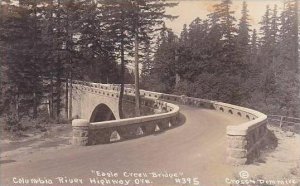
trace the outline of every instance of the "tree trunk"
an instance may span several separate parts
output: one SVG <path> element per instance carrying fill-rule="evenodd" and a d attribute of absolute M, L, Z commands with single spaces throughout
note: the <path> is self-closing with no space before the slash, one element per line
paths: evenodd
<path fill-rule="evenodd" d="M 58 120 L 60 116 L 61 106 L 61 71 L 62 66 L 60 56 L 60 52 L 58 52 L 56 68 L 57 75 L 56 80 L 56 92 L 57 96 L 56 101 L 56 116 Z M 60 37 L 61 28 L 60 19 L 61 19 L 59 11 L 61 10 L 58 10 L 58 15 L 57 13 L 58 21 L 58 34 L 57 38 L 59 39 Z M 61 1 L 62 0 L 58 0 L 58 9 L 60 9 Z M 58 50 L 61 46 L 59 44 L 59 40 L 58 42 Z"/>
<path fill-rule="evenodd" d="M 66 77 L 66 81 L 65 84 L 66 82 L 65 92 L 66 90 L 65 95 L 65 115 L 68 120 L 69 118 L 68 113 L 69 99 L 69 80 L 67 75 Z"/>
<path fill-rule="evenodd" d="M 16 115 L 16 116 L 19 122 L 20 118 L 19 109 L 19 93 L 17 93 L 16 97 L 15 101 L 16 99 L 16 109 L 15 107 L 16 113 L 15 111 Z"/>
<path fill-rule="evenodd" d="M 72 61 L 70 53 L 71 49 L 70 44 L 71 39 L 72 41 L 72 34 L 70 35 L 69 29 L 70 31 L 69 24 L 69 12 L 67 8 L 67 15 L 66 22 L 67 20 L 66 33 L 67 37 L 66 46 L 68 62 L 70 66 L 66 69 L 66 88 L 65 97 L 66 95 L 65 102 L 65 116 L 68 120 L 69 118 L 69 100 L 69 77 L 71 73 L 71 69 Z"/>
<path fill-rule="evenodd" d="M 123 38 L 122 37 L 121 44 L 121 74 L 120 72 L 121 78 L 121 84 L 119 100 L 118 105 L 120 119 L 123 119 L 124 117 L 123 108 L 123 104 L 124 88 L 124 79 L 125 69 L 124 48 Z"/>
<path fill-rule="evenodd" d="M 62 67 L 60 58 L 58 55 L 58 61 L 56 71 L 57 69 L 56 86 L 56 96 L 57 94 L 56 101 L 56 115 L 57 119 L 59 119 L 61 110 L 61 69 Z"/>
<path fill-rule="evenodd" d="M 33 93 L 33 118 L 36 119 L 38 114 L 38 102 L 37 93 L 39 88 L 40 88 L 38 83 L 40 82 L 35 82 Z M 35 51 L 37 48 L 37 29 L 38 31 L 37 24 L 37 4 L 36 0 L 34 2 L 34 8 L 33 6 L 34 14 L 34 21 L 35 19 L 34 26 L 34 39 L 33 47 Z M 38 73 L 35 69 L 34 71 L 34 79 L 38 81 L 39 77 L 38 76 L 39 71 Z M 34 61 L 37 65 L 38 63 L 37 54 L 34 54 Z"/>
<path fill-rule="evenodd" d="M 36 119 L 37 117 L 38 110 L 37 99 L 36 92 L 34 89 L 33 98 L 33 118 Z"/>
<path fill-rule="evenodd" d="M 53 66 L 51 63 L 50 68 L 50 74 L 51 78 L 50 87 L 50 104 L 49 103 L 50 117 L 52 119 L 54 119 L 54 88 L 54 82 L 53 77 L 54 79 L 53 70 Z M 49 31 L 50 31 L 49 35 L 52 36 L 51 39 L 52 49 L 51 53 L 55 51 L 55 42 L 53 30 L 53 25 L 52 27 L 51 23 L 53 23 L 53 0 L 51 0 L 50 3 L 50 8 L 51 6 L 50 12 L 50 27 Z"/>
<path fill-rule="evenodd" d="M 50 118 L 54 119 L 54 89 L 53 76 L 51 72 L 50 88 L 51 89 L 50 98 L 50 110 L 49 108 L 50 112 Z"/>
<path fill-rule="evenodd" d="M 72 69 L 71 67 L 70 77 L 70 81 L 69 88 L 70 86 L 69 95 L 69 114 L 68 118 L 71 119 L 72 119 L 72 83 L 73 79 L 72 75 L 73 77 L 72 73 Z"/>
<path fill-rule="evenodd" d="M 139 59 L 138 52 L 139 48 L 138 50 L 139 44 L 138 37 L 138 33 L 136 30 L 135 37 L 135 114 L 136 116 L 140 116 L 140 99 L 139 82 Z"/>

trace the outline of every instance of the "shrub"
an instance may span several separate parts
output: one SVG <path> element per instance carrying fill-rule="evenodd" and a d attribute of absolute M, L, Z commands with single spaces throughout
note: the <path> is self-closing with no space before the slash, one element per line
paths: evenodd
<path fill-rule="evenodd" d="M 22 126 L 16 114 L 7 114 L 5 117 L 5 122 L 4 129 L 12 132 L 18 132 L 16 131 L 22 130 Z"/>

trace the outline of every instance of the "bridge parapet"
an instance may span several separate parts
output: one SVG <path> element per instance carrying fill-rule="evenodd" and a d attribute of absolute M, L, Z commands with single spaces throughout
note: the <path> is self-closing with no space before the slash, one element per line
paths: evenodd
<path fill-rule="evenodd" d="M 191 97 L 174 95 L 151 92 L 147 91 L 143 91 L 146 96 L 157 97 L 160 99 L 167 101 L 171 101 L 186 105 L 197 107 L 212 109 L 221 112 L 234 116 L 238 117 L 242 117 L 248 121 L 236 126 L 228 126 L 226 131 L 227 137 L 227 162 L 234 165 L 238 165 L 250 163 L 254 160 L 259 157 L 261 151 L 265 145 L 267 141 L 268 134 L 267 123 L 267 116 L 264 114 L 254 110 L 230 104 L 214 101 L 196 98 Z"/>
<path fill-rule="evenodd" d="M 237 117 L 241 117 L 249 121 L 236 126 L 228 126 L 226 130 L 227 140 L 227 161 L 233 165 L 237 165 L 250 163 L 259 156 L 261 150 L 265 144 L 268 135 L 267 122 L 267 116 L 257 111 L 250 109 L 238 106 L 220 102 L 196 98 L 191 97 L 160 93 L 142 90 L 140 92 L 142 105 L 150 107 L 154 109 L 159 109 L 165 113 L 163 113 L 126 119 L 91 123 L 87 124 L 89 128 L 89 139 L 87 143 L 85 136 L 86 127 L 83 127 L 83 133 L 75 132 L 75 143 L 82 145 L 104 143 L 108 142 L 113 131 L 117 131 L 122 139 L 127 139 L 134 138 L 139 135 L 150 134 L 155 132 L 156 125 L 163 130 L 176 125 L 178 121 L 179 108 L 176 104 L 182 104 L 196 107 L 212 109 L 227 114 Z M 84 85 L 87 90 L 108 96 L 118 97 L 120 88 L 120 85 L 112 85 L 77 81 L 76 83 L 80 85 Z M 128 101 L 134 102 L 134 97 L 135 91 L 131 88 L 125 88 L 125 96 Z M 83 142 L 76 142 L 78 135 L 83 137 Z M 78 126 L 74 123 L 75 130 L 78 130 Z"/>
<path fill-rule="evenodd" d="M 152 134 L 156 132 L 157 130 L 162 131 L 178 125 L 179 108 L 177 105 L 163 101 L 164 100 L 155 99 L 153 98 L 158 96 L 149 97 L 145 97 L 141 96 L 141 106 L 150 108 L 155 111 L 157 111 L 156 114 L 130 118 L 123 119 L 98 122 L 90 122 L 86 120 L 81 119 L 77 119 L 73 120 L 72 124 L 73 128 L 73 145 L 93 145 L 98 144 L 107 143 L 111 142 L 111 137 L 113 133 L 117 132 L 122 140 L 135 138 L 139 136 Z M 107 85 L 95 83 L 81 82 L 76 81 L 73 85 L 73 88 L 104 96 L 115 98 L 119 98 L 119 87 L 115 85 Z M 131 102 L 135 102 L 134 94 L 134 90 L 126 88 L 125 92 L 124 101 Z"/>
<path fill-rule="evenodd" d="M 233 165 L 239 165 L 251 163 L 254 160 L 259 157 L 261 151 L 265 145 L 267 141 L 268 134 L 267 123 L 267 116 L 264 114 L 254 110 L 230 104 L 214 101 L 202 99 L 183 96 L 177 96 L 164 95 L 161 96 L 167 99 L 180 100 L 181 105 L 182 104 L 211 109 L 234 116 L 243 118 L 249 120 L 236 126 L 227 126 L 226 132 L 227 138 L 227 162 Z"/>

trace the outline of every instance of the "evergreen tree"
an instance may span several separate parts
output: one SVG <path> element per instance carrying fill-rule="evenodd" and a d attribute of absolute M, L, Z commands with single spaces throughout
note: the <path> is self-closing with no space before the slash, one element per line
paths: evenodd
<path fill-rule="evenodd" d="M 8 4 L 10 11 L 5 19 L 1 23 L 1 28 L 2 30 L 0 38 L 4 45 L 9 56 L 7 63 L 7 75 L 8 81 L 6 86 L 9 90 L 5 93 L 9 95 L 11 110 L 15 112 L 19 119 L 23 116 L 19 113 L 26 113 L 31 112 L 32 117 L 37 118 L 37 110 L 42 94 L 42 80 L 40 76 L 41 70 L 43 66 L 43 59 L 41 54 L 43 50 L 44 45 L 41 39 L 41 30 L 39 27 L 40 23 L 37 16 L 39 9 L 36 1 L 27 1 L 27 5 L 32 7 L 30 9 L 26 6 L 16 6 Z"/>
<path fill-rule="evenodd" d="M 145 54 L 144 59 L 142 63 L 141 77 L 141 81 L 144 83 L 147 83 L 147 79 L 150 78 L 150 74 L 153 68 L 153 50 L 151 45 L 149 41 L 148 43 L 145 44 Z M 144 89 L 150 85 L 143 85 L 143 87 Z"/>
<path fill-rule="evenodd" d="M 281 19 L 279 35 L 279 40 L 278 44 L 279 52 L 277 59 L 277 75 L 276 77 L 277 87 L 278 111 L 285 112 L 284 115 L 297 116 L 299 117 L 300 112 L 299 107 L 300 102 L 299 97 L 300 84 L 299 79 L 299 55 L 298 51 L 299 47 L 298 39 L 298 9 L 296 0 L 289 0 L 284 2 L 284 9 L 281 15 Z"/>
<path fill-rule="evenodd" d="M 125 58 L 125 52 L 128 53 L 132 48 L 132 41 L 133 39 L 132 28 L 130 24 L 130 18 L 131 14 L 127 8 L 131 5 L 130 1 L 117 1 L 103 0 L 101 4 L 102 17 L 106 28 L 105 31 L 110 34 L 114 43 L 116 47 L 114 49 L 116 54 L 115 56 L 119 58 L 121 63 L 120 74 L 121 83 L 119 101 L 119 108 L 120 118 L 124 118 L 123 109 L 124 83 L 125 81 L 125 72 L 127 60 Z"/>
<path fill-rule="evenodd" d="M 249 32 L 250 32 L 249 16 L 246 2 L 244 1 L 243 3 L 242 16 L 239 23 L 238 36 L 237 35 L 238 44 L 238 48 L 239 48 L 242 60 L 243 61 L 249 61 L 248 56 L 250 48 L 249 43 L 250 45 L 250 36 Z"/>
<path fill-rule="evenodd" d="M 242 15 L 238 25 L 237 40 L 237 49 L 236 47 L 237 53 L 237 64 L 238 62 L 237 69 L 240 74 L 240 81 L 243 82 L 240 86 L 239 88 L 240 90 L 239 91 L 241 95 L 241 101 L 246 100 L 249 96 L 249 91 L 250 93 L 249 87 L 246 82 L 248 82 L 250 77 L 251 65 L 253 65 L 250 60 L 251 56 L 250 48 L 251 50 L 250 41 L 250 31 L 249 16 L 247 6 L 247 4 L 244 0 L 243 4 L 241 14 L 242 12 Z"/>
<path fill-rule="evenodd" d="M 252 63 L 254 59 L 255 62 L 255 56 L 257 56 L 258 46 L 257 40 L 258 38 L 256 29 L 253 29 L 252 35 L 251 38 L 251 61 Z"/>
<path fill-rule="evenodd" d="M 214 68 L 216 73 L 221 80 L 216 80 L 216 84 L 221 89 L 216 94 L 216 99 L 218 99 L 232 103 L 239 104 L 242 98 L 241 86 L 241 82 L 236 81 L 236 79 L 241 79 L 241 68 L 243 68 L 243 65 L 239 59 L 237 53 L 237 49 L 236 38 L 237 30 L 235 26 L 235 17 L 233 16 L 234 12 L 230 9 L 232 4 L 232 0 L 223 0 L 221 3 L 214 5 L 215 11 L 208 15 L 210 20 L 211 26 L 211 32 L 215 33 L 221 40 L 221 42 L 216 41 L 216 44 L 221 44 L 221 46 L 217 47 L 217 50 L 221 50 L 216 58 L 218 62 L 217 63 Z M 226 78 L 226 82 L 221 82 L 225 80 Z M 218 36 L 218 33 L 222 34 Z"/>
<path fill-rule="evenodd" d="M 261 32 L 260 34 L 262 35 L 260 39 L 261 47 L 262 50 L 266 50 L 270 44 L 271 40 L 270 41 L 271 33 L 270 34 L 271 26 L 271 17 L 270 10 L 271 12 L 269 5 L 266 7 L 266 11 L 263 17 L 262 16 L 262 21 L 260 22 L 261 26 L 260 28 Z"/>
<path fill-rule="evenodd" d="M 170 30 L 165 28 L 161 32 L 161 36 L 163 36 L 161 42 L 154 56 L 153 65 L 153 66 L 150 72 L 151 80 L 150 77 L 148 81 L 149 83 L 149 89 L 151 86 L 151 89 L 157 91 L 161 92 L 170 93 L 174 90 L 176 81 L 175 82 L 176 76 L 176 60 L 177 42 L 177 38 L 174 33 Z M 157 82 L 161 82 L 162 83 L 157 83 Z"/>
<path fill-rule="evenodd" d="M 1 52 L 5 53 L 5 61 L 7 62 L 4 69 L 6 80 L 3 85 L 3 90 L 7 90 L 0 96 L 5 97 L 4 101 L 6 105 L 11 105 L 9 110 L 21 116 L 29 112 L 33 117 L 37 117 L 38 111 L 38 107 L 46 95 L 50 102 L 50 116 L 58 119 L 62 116 L 61 111 L 64 106 L 66 111 L 66 116 L 71 115 L 71 103 L 67 97 L 72 94 L 68 79 L 83 79 L 95 81 L 111 79 L 111 82 L 116 82 L 118 75 L 116 74 L 117 66 L 112 54 L 114 50 L 112 40 L 112 36 L 103 32 L 101 13 L 98 6 L 93 0 L 85 1 L 70 0 L 66 1 L 58 0 L 34 0 L 20 1 L 18 5 L 6 0 L 5 8 L 6 12 L 4 17 L 2 10 L 5 4 L 1 4 L 0 40 L 1 46 Z M 42 83 L 45 78 L 50 78 L 50 83 Z M 97 73 L 93 67 L 99 67 Z M 67 87 L 63 90 L 63 83 Z M 65 98 L 65 102 L 61 101 Z"/>
<path fill-rule="evenodd" d="M 277 9 L 277 5 L 275 5 L 273 9 L 271 20 L 270 32 L 271 42 L 274 45 L 276 45 L 278 41 L 279 23 L 278 25 L 279 18 L 277 14 L 278 14 Z"/>
<path fill-rule="evenodd" d="M 234 16 L 233 15 L 234 13 L 235 12 L 230 10 L 232 3 L 232 1 L 230 0 L 221 0 L 223 1 L 219 4 L 214 5 L 214 12 L 208 15 L 208 16 L 210 19 L 210 20 L 212 27 L 220 25 L 219 26 L 221 27 L 221 31 L 224 37 L 224 43 L 228 45 L 230 45 L 232 40 L 233 39 L 236 32 L 235 23 L 236 20 Z"/>
<path fill-rule="evenodd" d="M 186 41 L 180 38 L 180 47 L 178 51 L 178 62 L 176 66 L 178 74 L 182 79 L 186 80 L 191 81 L 195 80 L 198 75 L 207 67 L 208 63 L 209 57 L 207 53 L 207 40 L 206 40 L 209 28 L 207 20 L 202 20 L 199 18 L 195 18 L 189 26 L 188 32 L 186 36 L 182 34 L 183 37 L 186 37 Z"/>
<path fill-rule="evenodd" d="M 182 43 L 186 43 L 188 40 L 188 31 L 187 26 L 185 23 L 183 26 L 183 30 L 181 31 L 180 38 L 180 42 Z"/>
<path fill-rule="evenodd" d="M 257 64 L 257 70 L 259 71 L 260 75 L 260 82 L 259 86 L 261 99 L 259 101 L 264 103 L 268 109 L 269 106 L 273 101 L 275 90 L 275 81 L 274 66 L 272 66 L 273 57 L 272 57 L 275 45 L 274 45 L 271 33 L 272 23 L 272 17 L 271 10 L 269 6 L 266 6 L 266 11 L 263 17 L 262 16 L 262 21 L 260 22 L 261 26 L 260 28 L 261 32 L 260 44 L 258 60 L 256 66 Z"/>
<path fill-rule="evenodd" d="M 297 1 L 295 0 L 286 0 L 284 4 L 284 9 L 282 13 L 281 14 L 281 27 L 279 32 L 280 48 L 281 53 L 280 55 L 287 60 L 288 65 L 287 65 L 290 70 L 295 70 L 295 72 L 299 72 L 299 64 L 297 61 L 299 56 L 298 50 L 299 46 L 298 39 L 298 12 Z"/>
<path fill-rule="evenodd" d="M 134 66 L 135 72 L 135 100 L 136 104 L 135 108 L 136 116 L 140 116 L 140 106 L 139 75 L 140 77 L 139 68 L 139 48 L 146 42 L 151 39 L 151 34 L 156 30 L 163 25 L 165 19 L 173 19 L 176 17 L 166 14 L 165 9 L 168 7 L 172 7 L 177 5 L 177 3 L 171 3 L 164 0 L 131 0 L 131 6 L 127 7 L 130 11 L 131 22 L 132 30 L 134 37 L 134 54 L 135 68 Z"/>

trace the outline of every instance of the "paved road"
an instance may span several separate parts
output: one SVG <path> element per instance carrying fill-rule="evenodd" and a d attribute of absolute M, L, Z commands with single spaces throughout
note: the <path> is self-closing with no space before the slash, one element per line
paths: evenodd
<path fill-rule="evenodd" d="M 225 164 L 225 130 L 227 125 L 242 123 L 241 119 L 210 110 L 195 108 L 184 106 L 180 106 L 182 114 L 186 121 L 182 126 L 157 134 L 132 140 L 117 143 L 85 147 L 70 147 L 58 150 L 41 151 L 16 159 L 16 162 L 6 163 L 1 165 L 1 186 L 22 185 L 62 185 L 66 186 L 73 185 L 103 185 L 101 181 L 106 181 L 106 185 L 148 185 L 160 186 L 177 185 L 203 185 L 208 186 L 225 185 L 224 181 L 226 177 L 232 177 L 232 168 Z M 65 181 L 64 184 L 59 184 L 58 176 L 65 176 L 65 178 L 79 178 L 83 179 L 83 184 L 67 183 L 73 180 Z M 27 184 L 13 183 L 16 182 L 24 182 L 23 177 L 25 179 L 30 178 L 48 180 L 48 184 L 35 184 L 31 183 Z M 91 170 L 98 170 L 98 173 L 111 171 L 119 175 L 112 177 L 97 175 Z M 117 181 L 117 184 L 112 184 L 112 180 Z M 129 173 L 146 173 L 141 175 Z M 163 173 L 159 178 L 158 173 Z M 184 178 L 192 178 L 191 181 Z M 175 179 L 176 176 L 182 179 Z M 91 184 L 91 181 L 96 184 Z"/>

